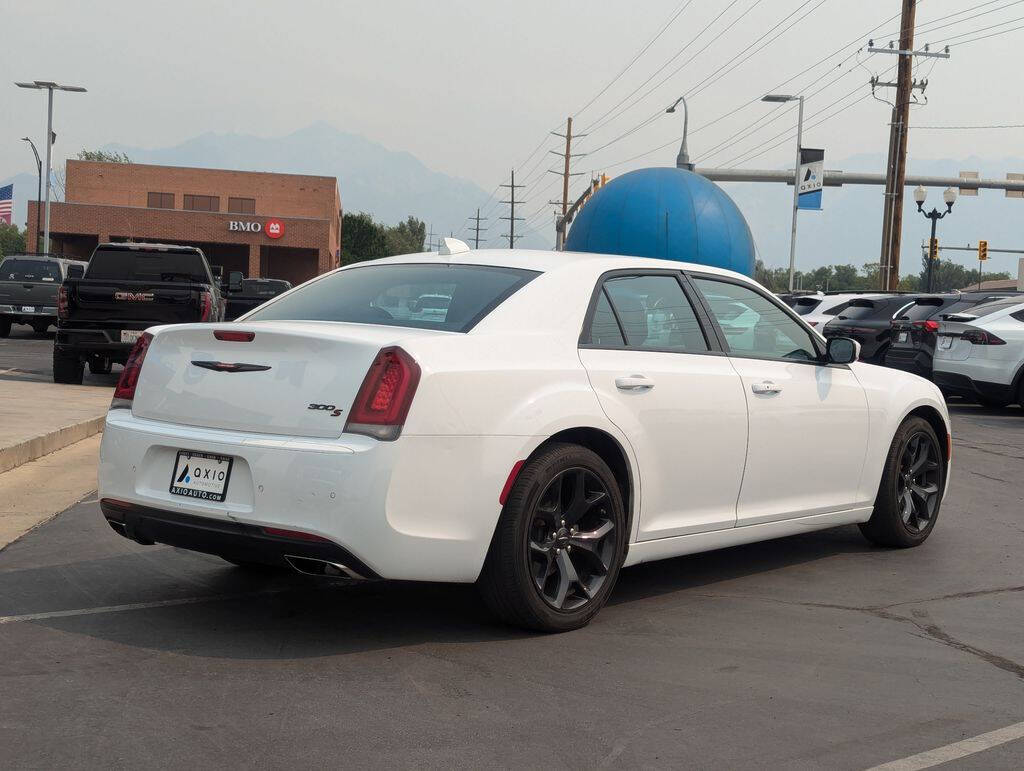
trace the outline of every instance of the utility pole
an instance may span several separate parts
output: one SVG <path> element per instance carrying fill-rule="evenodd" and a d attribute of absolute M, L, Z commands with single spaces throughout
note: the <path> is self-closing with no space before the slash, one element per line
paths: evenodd
<path fill-rule="evenodd" d="M 427 239 L 424 251 L 429 252 L 433 250 L 433 240 L 434 232 L 431 224 L 429 227 L 429 232 L 427 235 Z"/>
<path fill-rule="evenodd" d="M 913 56 L 924 56 L 949 58 L 948 47 L 944 53 L 934 52 L 913 50 L 917 0 L 901 0 L 902 6 L 900 38 L 898 48 L 894 48 L 891 41 L 888 48 L 877 48 L 869 41 L 869 52 L 899 55 L 897 78 L 896 83 L 880 83 L 876 77 L 871 80 L 872 89 L 878 86 L 895 86 L 896 92 L 891 115 L 880 255 L 880 283 L 882 289 L 893 289 L 898 284 L 902 228 L 903 194 L 906 172 L 906 161 L 909 121 L 909 110 L 914 89 L 923 91 L 927 85 L 926 80 L 919 84 L 912 78 Z"/>
<path fill-rule="evenodd" d="M 479 248 L 481 228 L 480 225 L 481 221 L 488 219 L 485 217 L 481 218 L 480 211 L 479 206 L 476 211 L 476 217 L 470 217 L 470 219 L 474 220 L 474 250 Z M 485 231 L 487 228 L 483 228 Z"/>
<path fill-rule="evenodd" d="M 569 197 L 569 182 L 571 176 L 578 176 L 583 173 L 570 173 L 571 158 L 584 154 L 571 154 L 571 143 L 574 138 L 583 138 L 586 134 L 572 135 L 572 118 L 568 116 L 565 134 L 552 131 L 553 135 L 565 138 L 565 147 L 564 154 L 554 150 L 549 151 L 550 153 L 564 156 L 564 165 L 562 170 L 548 169 L 550 173 L 560 174 L 563 178 L 562 201 L 551 201 L 552 204 L 561 206 L 561 216 L 564 220 L 570 204 Z M 556 229 L 556 244 L 555 249 L 559 251 L 564 250 L 564 232 Z"/>
<path fill-rule="evenodd" d="M 510 204 L 510 215 L 506 217 L 500 217 L 500 219 L 504 219 L 509 221 L 509 233 L 501 235 L 507 237 L 509 241 L 509 249 L 513 248 L 515 240 L 522 236 L 515 235 L 515 222 L 523 220 L 525 218 L 515 216 L 515 207 L 517 202 L 515 195 L 516 190 L 525 187 L 524 185 L 516 185 L 513 167 L 510 176 L 510 183 L 500 185 L 500 187 L 505 187 L 510 189 L 510 199 L 499 203 Z M 524 203 L 522 200 L 517 203 Z"/>

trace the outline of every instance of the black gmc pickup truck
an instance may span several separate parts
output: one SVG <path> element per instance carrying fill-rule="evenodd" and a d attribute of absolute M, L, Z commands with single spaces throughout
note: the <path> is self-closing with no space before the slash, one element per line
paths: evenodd
<path fill-rule="evenodd" d="M 147 243 L 104 243 L 94 249 L 83 278 L 65 280 L 58 293 L 58 323 L 53 355 L 53 380 L 59 383 L 82 384 L 85 362 L 94 374 L 109 373 L 112 363 L 124 364 L 134 343 L 146 328 L 162 324 L 224 320 L 225 304 L 219 286 L 202 251 L 195 247 Z"/>

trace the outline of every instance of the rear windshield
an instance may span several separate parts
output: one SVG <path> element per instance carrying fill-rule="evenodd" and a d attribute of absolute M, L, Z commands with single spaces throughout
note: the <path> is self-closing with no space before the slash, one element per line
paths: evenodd
<path fill-rule="evenodd" d="M 839 314 L 839 318 L 844 319 L 861 319 L 868 318 L 875 315 L 878 309 L 873 301 L 867 300 L 854 300 Z"/>
<path fill-rule="evenodd" d="M 209 284 L 210 280 L 203 257 L 197 252 L 173 252 L 130 250 L 100 250 L 95 251 L 89 262 L 86 272 L 87 279 L 163 282 L 191 282 Z"/>
<path fill-rule="evenodd" d="M 59 264 L 51 260 L 38 260 L 19 258 L 5 258 L 0 265 L 0 280 L 35 282 L 61 282 L 62 280 Z"/>
<path fill-rule="evenodd" d="M 980 318 L 999 311 L 1002 311 L 1014 306 L 1021 305 L 1024 301 L 1019 297 L 1012 297 L 982 304 L 978 304 L 966 309 L 962 312 L 978 318 Z"/>
<path fill-rule="evenodd" d="M 822 298 L 804 297 L 796 298 L 795 304 L 791 305 L 792 309 L 799 315 L 808 315 L 822 303 Z"/>
<path fill-rule="evenodd" d="M 900 320 L 907 320 L 914 321 L 928 319 L 942 310 L 944 303 L 941 298 L 924 298 L 914 302 L 916 303 L 903 311 L 899 316 Z"/>
<path fill-rule="evenodd" d="M 249 279 L 243 279 L 241 286 L 241 292 L 244 294 L 263 297 L 273 297 L 285 291 L 290 288 L 290 283 L 283 281 L 264 281 Z"/>
<path fill-rule="evenodd" d="M 246 321 L 285 320 L 307 320 L 349 322 L 466 332 L 512 294 L 538 275 L 535 271 L 501 267 L 466 265 L 391 264 L 362 266 L 336 272 L 306 284 L 290 294 L 267 304 L 245 317 Z"/>

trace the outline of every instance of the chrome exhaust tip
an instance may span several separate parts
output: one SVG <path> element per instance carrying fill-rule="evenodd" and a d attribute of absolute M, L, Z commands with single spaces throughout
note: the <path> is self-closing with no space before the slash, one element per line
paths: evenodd
<path fill-rule="evenodd" d="M 342 564 L 325 560 L 292 555 L 285 555 L 285 559 L 292 568 L 300 574 L 321 577 L 345 578 L 357 580 L 366 580 L 362 575 Z"/>

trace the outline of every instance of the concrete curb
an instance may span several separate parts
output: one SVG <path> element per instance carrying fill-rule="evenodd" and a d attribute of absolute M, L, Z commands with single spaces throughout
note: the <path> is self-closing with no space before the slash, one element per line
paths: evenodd
<path fill-rule="evenodd" d="M 77 423 L 69 425 L 0 450 L 0 474 L 20 465 L 32 461 L 87 438 L 103 430 L 106 414 Z"/>

